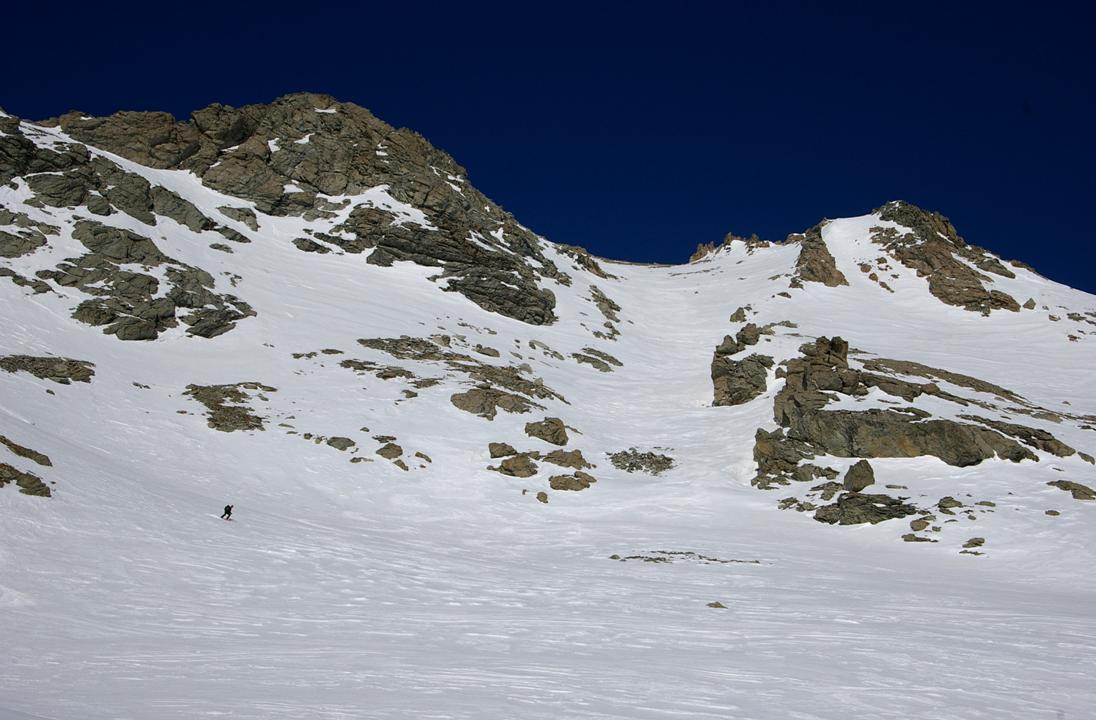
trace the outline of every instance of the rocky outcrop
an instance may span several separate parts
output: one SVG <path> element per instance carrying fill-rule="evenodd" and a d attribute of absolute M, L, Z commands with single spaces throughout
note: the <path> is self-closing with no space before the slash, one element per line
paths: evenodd
<path fill-rule="evenodd" d="M 561 244 L 556 246 L 556 249 L 566 255 L 570 256 L 575 262 L 578 267 L 590 272 L 596 276 L 605 279 L 614 279 L 617 277 L 605 271 L 594 256 L 589 253 L 586 249 L 576 246 Z"/>
<path fill-rule="evenodd" d="M 39 271 L 38 276 L 63 286 L 76 288 L 92 298 L 80 303 L 73 314 L 74 319 L 96 326 L 122 340 L 150 340 L 182 321 L 190 335 L 211 338 L 232 330 L 237 321 L 256 314 L 251 307 L 234 295 L 214 292 L 215 280 L 207 272 L 178 262 L 164 255 L 151 240 L 138 234 L 92 221 L 78 221 L 71 234 L 89 250 L 88 254 L 64 261 L 53 270 Z M 161 294 L 159 279 L 152 274 L 122 268 L 137 265 L 145 269 L 161 268 L 171 289 Z"/>
<path fill-rule="evenodd" d="M 623 363 L 611 355 L 602 351 L 593 348 L 585 347 L 581 353 L 572 353 L 572 357 L 580 363 L 589 364 L 601 372 L 612 372 L 614 367 L 621 367 Z"/>
<path fill-rule="evenodd" d="M 442 362 L 452 371 L 461 373 L 477 383 L 477 388 L 452 396 L 451 401 L 459 408 L 490 419 L 494 419 L 496 407 L 511 412 L 523 413 L 542 406 L 528 398 L 566 400 L 536 377 L 530 376 L 530 369 L 527 365 L 517 366 L 502 366 L 483 363 L 466 354 L 447 349 L 451 339 L 447 336 L 435 336 L 431 340 L 405 336 L 398 338 L 374 338 L 357 340 L 362 346 L 385 352 L 403 360 Z M 353 361 L 355 367 L 367 367 L 362 361 Z M 350 366 L 348 361 L 344 361 L 343 366 Z"/>
<path fill-rule="evenodd" d="M 20 492 L 27 495 L 43 497 L 51 497 L 51 490 L 39 477 L 31 473 L 21 471 L 6 463 L 0 463 L 0 489 L 12 482 L 18 487 Z"/>
<path fill-rule="evenodd" d="M 264 430 L 264 419 L 253 413 L 248 404 L 252 397 L 246 391 L 252 391 L 258 399 L 265 400 L 263 392 L 276 392 L 276 388 L 266 386 L 256 382 L 243 382 L 233 384 L 206 386 L 190 384 L 184 394 L 191 397 L 206 407 L 207 411 L 206 415 L 209 427 L 224 432 Z"/>
<path fill-rule="evenodd" d="M 836 262 L 822 238 L 822 223 L 810 229 L 803 234 L 790 236 L 786 242 L 799 242 L 800 251 L 796 264 L 796 271 L 790 283 L 791 287 L 802 288 L 804 282 L 813 282 L 820 283 L 828 287 L 846 286 L 849 282 L 837 267 Z"/>
<path fill-rule="evenodd" d="M 773 367 L 774 361 L 769 355 L 753 354 L 741 360 L 734 360 L 723 353 L 726 347 L 726 342 L 716 350 L 711 367 L 711 375 L 714 392 L 713 406 L 732 406 L 747 403 L 763 394 L 767 387 L 768 370 Z"/>
<path fill-rule="evenodd" d="M 614 467 L 631 473 L 638 472 L 643 472 L 656 475 L 674 468 L 674 460 L 669 456 L 648 451 L 644 452 L 634 448 L 609 454 L 610 460 Z"/>
<path fill-rule="evenodd" d="M 577 471 L 570 475 L 558 475 L 550 477 L 549 482 L 550 488 L 554 490 L 569 491 L 581 491 L 589 488 L 596 480 L 593 476 L 581 471 Z"/>
<path fill-rule="evenodd" d="M 580 450 L 576 450 L 566 451 L 561 449 L 552 451 L 543 457 L 544 461 L 558 466 L 571 468 L 580 470 L 595 467 L 587 461 Z"/>
<path fill-rule="evenodd" d="M 495 468 L 491 468 L 507 476 L 523 478 L 535 475 L 538 471 L 537 465 L 533 462 L 530 454 L 526 453 L 522 453 L 514 456 L 508 457 L 501 462 L 499 466 Z"/>
<path fill-rule="evenodd" d="M 497 410 L 521 414 L 530 412 L 534 407 L 543 408 L 522 396 L 488 387 L 482 386 L 452 395 L 450 399 L 453 405 L 462 410 L 492 420 L 496 417 Z"/>
<path fill-rule="evenodd" d="M 33 253 L 40 248 L 46 245 L 48 236 L 55 236 L 59 234 L 59 228 L 32 219 L 25 213 L 13 212 L 0 205 L 0 226 L 5 226 L 12 229 L 8 231 L 0 231 L 0 258 L 16 258 Z"/>
<path fill-rule="evenodd" d="M 971 415 L 960 415 L 961 418 L 977 422 L 992 428 L 1005 435 L 1019 439 L 1024 444 L 1042 451 L 1061 457 L 1066 457 L 1072 455 L 1076 452 L 1073 448 L 1060 441 L 1047 431 L 1018 424 Z"/>
<path fill-rule="evenodd" d="M 440 268 L 444 289 L 461 293 L 481 307 L 536 325 L 554 322 L 555 295 L 539 285 L 543 278 L 568 284 L 571 279 L 543 254 L 539 239 L 467 182 L 465 170 L 415 132 L 391 127 L 360 107 L 322 95 L 304 93 L 286 96 L 268 104 L 235 108 L 217 104 L 193 112 L 189 121 L 177 122 L 168 113 L 118 113 L 106 118 L 91 118 L 75 112 L 48 121 L 79 141 L 102 148 L 149 167 L 190 170 L 216 191 L 254 202 L 257 209 L 267 214 L 329 217 L 371 189 L 383 187 L 392 198 L 424 212 L 426 221 L 413 223 L 384 208 L 360 200 L 334 234 L 326 237 L 347 252 L 360 253 L 370 248 L 369 262 L 380 266 L 403 260 Z M 81 185 L 50 180 L 54 186 L 39 191 L 68 204 L 84 201 Z M 309 239 L 305 249 L 327 248 Z M 27 161 L 13 167 L 17 173 Z"/>
<path fill-rule="evenodd" d="M 888 495 L 853 492 L 841 493 L 835 503 L 818 508 L 813 517 L 820 522 L 831 524 L 849 525 L 856 524 L 874 524 L 888 520 L 905 517 L 917 513 L 916 508 Z"/>
<path fill-rule="evenodd" d="M 1060 480 L 1048 482 L 1047 485 L 1057 488 L 1070 493 L 1073 499 L 1087 501 L 1096 500 L 1096 490 L 1082 484 L 1071 481 Z"/>
<path fill-rule="evenodd" d="M 898 360 L 882 358 L 864 360 L 863 367 L 866 371 L 912 375 L 926 378 L 932 380 L 940 380 L 983 393 L 992 394 L 1009 401 L 1027 404 L 1023 397 L 1007 389 L 992 383 L 966 375 L 928 366 L 920 363 L 904 360 Z"/>
<path fill-rule="evenodd" d="M 819 452 L 842 457 L 909 457 L 933 455 L 952 465 L 967 466 L 997 456 L 1017 462 L 1024 459 L 1036 459 L 1035 455 L 1014 441 L 992 430 L 949 420 L 927 419 L 927 414 L 911 408 L 906 410 L 826 411 L 822 409 L 831 399 L 830 393 L 853 395 L 863 394 L 867 391 L 860 372 L 850 369 L 847 362 L 848 344 L 839 338 L 819 338 L 815 343 L 801 347 L 802 358 L 787 361 L 785 386 L 775 398 L 774 415 L 777 422 L 788 430 L 788 437 L 805 442 Z"/>
<path fill-rule="evenodd" d="M 38 378 L 66 385 L 72 382 L 80 382 L 89 383 L 94 375 L 94 364 L 87 361 L 55 357 L 44 357 L 23 355 L 0 356 L 0 369 L 10 373 L 27 372 Z"/>
<path fill-rule="evenodd" d="M 496 442 L 492 442 L 488 445 L 490 457 L 493 459 L 514 455 L 517 453 L 516 449 L 506 443 Z"/>
<path fill-rule="evenodd" d="M 44 454 L 21 445 L 0 434 L 0 445 L 4 446 L 10 451 L 17 456 L 28 459 L 42 466 L 48 467 L 52 466 L 52 462 L 49 457 Z"/>
<path fill-rule="evenodd" d="M 827 501 L 843 490 L 835 503 L 817 508 L 815 516 L 819 521 L 834 524 L 873 523 L 918 512 L 913 505 L 884 494 L 867 494 L 862 491 L 874 484 L 874 471 L 864 458 L 852 465 L 841 484 L 834 482 L 835 470 L 803 462 L 819 456 L 858 458 L 934 456 L 949 464 L 962 467 L 996 457 L 1012 461 L 1039 460 L 1036 455 L 1008 435 L 1015 435 L 1035 446 L 1040 443 L 1048 450 L 1058 448 L 1047 433 L 1006 423 L 967 424 L 948 419 L 937 419 L 915 407 L 863 410 L 826 410 L 828 404 L 840 396 L 861 397 L 873 387 L 906 399 L 929 393 L 962 404 L 969 403 L 930 384 L 920 385 L 851 368 L 847 365 L 848 345 L 840 338 L 820 338 L 799 348 L 802 356 L 789 360 L 781 370 L 786 383 L 774 399 L 774 418 L 780 427 L 772 431 L 757 430 L 753 455 L 759 469 L 752 483 L 762 489 L 825 477 L 830 481 L 811 488 L 808 497 Z M 780 506 L 804 511 L 816 509 L 814 504 L 791 497 Z M 940 505 L 940 512 L 951 511 Z"/>
<path fill-rule="evenodd" d="M 561 446 L 565 446 L 568 441 L 568 437 L 565 426 L 559 418 L 549 417 L 541 421 L 537 422 L 530 422 L 525 425 L 525 431 L 527 435 L 543 440 L 549 443 Z"/>
<path fill-rule="evenodd" d="M 895 258 L 927 280 L 930 293 L 945 303 L 985 314 L 1000 309 L 1019 311 L 1019 302 L 1003 291 L 987 289 L 984 283 L 993 281 L 984 272 L 1010 277 L 1015 277 L 999 260 L 981 248 L 968 245 L 958 234 L 948 219 L 939 213 L 927 211 L 905 202 L 894 201 L 876 210 L 880 218 L 910 229 L 910 233 L 903 233 L 893 228 L 875 228 L 872 240 L 881 245 Z"/>

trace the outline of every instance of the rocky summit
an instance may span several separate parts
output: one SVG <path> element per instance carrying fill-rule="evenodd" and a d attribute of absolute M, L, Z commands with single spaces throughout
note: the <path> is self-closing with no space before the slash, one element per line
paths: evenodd
<path fill-rule="evenodd" d="M 763 701 L 802 684 L 807 700 L 835 687 L 872 687 L 877 675 L 845 676 L 839 653 L 875 653 L 871 672 L 889 678 L 929 666 L 993 717 L 1019 717 L 1024 707 L 985 687 L 1028 699 L 1059 687 L 1039 708 L 1089 709 L 1094 586 L 1088 572 L 1096 552 L 1096 299 L 965 241 L 945 216 L 898 200 L 779 239 L 734 236 L 701 246 L 686 265 L 652 266 L 606 259 L 534 232 L 474 187 L 465 168 L 412 130 L 393 128 L 362 107 L 319 94 L 293 94 L 263 105 L 205 107 L 184 120 L 153 111 L 27 120 L 0 113 L 0 633 L 11 661 L 0 675 L 0 704 L 45 717 L 194 717 L 230 707 L 234 717 L 302 717 L 322 703 L 332 717 L 356 716 L 355 696 L 368 696 L 376 717 L 506 717 L 519 697 L 554 717 L 583 715 L 565 696 L 600 697 L 607 716 L 765 717 Z M 870 717 L 976 717 L 922 694 L 891 716 L 875 693 L 857 698 Z M 1020 673 L 998 662 L 1046 641 L 1057 649 Z M 801 717 L 847 717 L 804 700 L 781 705 Z M 232 523 L 217 519 L 226 502 L 236 505 Z M 148 682 L 129 682 L 137 665 Z"/>

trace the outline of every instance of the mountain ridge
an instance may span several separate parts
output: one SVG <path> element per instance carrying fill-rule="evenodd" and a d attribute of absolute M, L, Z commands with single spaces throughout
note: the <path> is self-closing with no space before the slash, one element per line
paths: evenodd
<path fill-rule="evenodd" d="M 848 718 L 849 708 L 816 701 L 842 687 L 866 717 L 908 717 L 912 706 L 938 717 L 1020 716 L 1032 708 L 1015 691 L 1079 711 L 1095 700 L 1088 682 L 1093 619 L 1080 608 L 1096 593 L 1088 568 L 1096 545 L 1096 385 L 1092 381 L 1096 299 L 965 243 L 944 216 L 894 201 L 860 217 L 826 220 L 782 242 L 737 237 L 687 264 L 660 266 L 613 261 L 539 237 L 474 190 L 462 168 L 409 136 L 405 149 L 353 109 L 295 95 L 282 109 L 244 112 L 259 129 L 237 139 L 230 110 L 217 110 L 207 124 L 221 139 L 177 162 L 204 162 L 200 173 L 147 166 L 52 127 L 0 116 L 0 518 L 7 540 L 0 552 L 0 622 L 15 662 L 1 681 L 13 710 L 54 716 L 179 718 L 230 708 L 237 717 L 298 717 L 320 703 L 329 717 L 354 716 L 366 691 L 381 697 L 377 716 L 402 717 L 445 710 L 462 717 L 513 717 L 514 696 L 529 699 L 521 717 L 636 716 L 637 701 L 661 715 L 767 717 L 772 696 L 811 718 Z M 911 661 L 949 676 L 941 696 L 925 697 L 903 674 Z M 178 154 L 178 133 L 162 147 L 126 151 L 162 164 Z M 880 671 L 897 680 L 900 710 L 876 689 Z M 1010 665 L 1028 646 L 1047 649 L 1038 664 Z M 347 131 L 367 143 L 352 152 L 333 143 Z M 69 119 L 76 134 L 104 132 L 90 120 Z M 216 520 L 225 502 L 237 505 L 233 523 Z"/>

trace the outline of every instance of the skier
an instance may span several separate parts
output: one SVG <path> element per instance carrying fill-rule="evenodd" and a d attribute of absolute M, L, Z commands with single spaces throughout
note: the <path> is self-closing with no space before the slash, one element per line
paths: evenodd
<path fill-rule="evenodd" d="M 227 520 L 231 520 L 231 516 L 233 508 L 233 505 L 226 505 L 222 514 L 221 518 Z"/>

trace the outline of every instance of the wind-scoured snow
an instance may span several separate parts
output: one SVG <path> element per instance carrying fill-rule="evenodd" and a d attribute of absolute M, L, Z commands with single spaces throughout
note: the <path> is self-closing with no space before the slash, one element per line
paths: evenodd
<path fill-rule="evenodd" d="M 1096 413 L 1094 335 L 1070 342 L 1055 307 L 1096 310 L 1096 299 L 1019 269 L 995 286 L 1050 309 L 981 315 L 938 302 L 915 272 L 895 262 L 890 294 L 856 269 L 882 252 L 868 237 L 875 215 L 830 222 L 822 234 L 850 286 L 830 288 L 813 282 L 782 297 L 799 252 L 793 244 L 752 250 L 737 242 L 690 266 L 652 267 L 601 261 L 613 279 L 575 270 L 572 258 L 545 242 L 545 255 L 573 276 L 570 287 L 545 279 L 556 298 L 557 323 L 539 328 L 490 312 L 430 281 L 438 268 L 368 265 L 361 254 L 303 254 L 292 245 L 305 220 L 259 214 L 260 233 L 232 223 L 254 241 L 226 254 L 208 249 L 209 236 L 163 220 L 154 237 L 165 254 L 209 270 L 258 313 L 212 341 L 169 332 L 150 342 L 123 342 L 68 318 L 80 295 L 64 289 L 36 296 L 0 278 L 0 354 L 58 355 L 95 363 L 92 383 L 61 385 L 23 373 L 0 372 L 0 433 L 51 457 L 49 500 L 0 489 L 0 718 L 179 720 L 195 718 L 619 718 L 624 719 L 1085 718 L 1096 703 L 1096 507 L 1045 483 L 1070 478 L 1093 486 L 1096 469 L 1077 456 L 955 468 L 931 457 L 872 460 L 881 482 L 906 485 L 910 495 L 992 501 L 996 511 L 944 527 L 937 543 L 902 543 L 906 522 L 839 528 L 775 506 L 800 488 L 764 492 L 752 487 L 754 431 L 774 427 L 771 400 L 782 384 L 772 370 L 764 397 L 739 407 L 712 407 L 711 352 L 740 326 L 727 317 L 747 303 L 757 325 L 786 321 L 754 349 L 783 361 L 814 337 L 840 335 L 862 355 L 910 360 L 995 382 L 1042 407 L 1077 415 Z M 524 364 L 567 401 L 540 400 L 547 410 L 486 420 L 460 411 L 449 398 L 474 383 L 437 363 L 403 361 L 356 343 L 359 338 L 427 337 L 437 334 L 499 350 L 493 365 Z M 487 470 L 489 441 L 547 452 L 554 447 L 524 434 L 523 425 L 557 415 L 573 428 L 571 444 L 597 465 L 593 487 L 534 501 L 552 467 L 524 481 Z M 204 407 L 183 393 L 188 386 L 252 382 L 276 389 L 249 394 L 264 431 L 222 433 L 207 426 Z M 207 189 L 191 174 L 129 165 L 123 167 L 164 185 L 215 218 L 219 206 L 247 204 Z M 662 475 L 630 474 L 612 467 L 606 451 L 663 448 L 677 464 Z M 363 203 L 430 230 L 430 218 L 380 187 L 349 200 L 328 228 Z M 396 366 L 443 381 L 408 398 L 406 385 L 338 366 L 349 358 Z M 1023 416 L 1084 453 L 1096 452 L 1096 430 Z M 64 233 L 34 255 L 9 262 L 18 273 L 80 252 Z M 604 319 L 589 299 L 593 285 L 621 306 L 616 341 L 593 337 Z M 623 363 L 606 374 L 571 359 L 590 346 Z M 379 436 L 395 436 L 411 469 L 404 471 L 376 454 Z M 984 557 L 957 554 L 971 535 L 986 538 Z M 697 553 L 673 562 L 609 559 L 664 553 Z M 346 453 L 302 436 L 353 438 Z M 4 204 L 26 200 L 23 184 L 0 190 Z M 955 414 L 942 400 L 918 401 L 942 418 Z M 0 447 L 0 462 L 34 468 Z M 882 407 L 877 394 L 846 407 Z M 236 505 L 233 523 L 217 519 L 228 503 Z M 563 360 L 529 346 L 533 339 L 557 352 Z M 119 213 L 103 222 L 142 225 Z"/>

